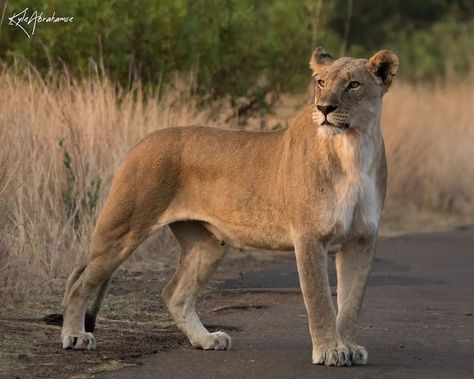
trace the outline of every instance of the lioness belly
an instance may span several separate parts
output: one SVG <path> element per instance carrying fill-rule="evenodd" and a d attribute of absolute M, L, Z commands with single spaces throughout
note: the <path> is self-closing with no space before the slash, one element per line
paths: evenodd
<path fill-rule="evenodd" d="M 216 221 L 215 223 L 204 222 L 203 225 L 219 240 L 226 243 L 231 246 L 241 249 L 277 250 L 281 251 L 294 249 L 289 235 L 285 230 L 274 225 L 258 225 L 243 227 L 242 225 L 228 224 Z"/>

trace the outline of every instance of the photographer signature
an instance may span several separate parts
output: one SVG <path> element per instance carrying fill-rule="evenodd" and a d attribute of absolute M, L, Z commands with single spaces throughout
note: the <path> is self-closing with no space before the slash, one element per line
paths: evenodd
<path fill-rule="evenodd" d="M 74 17 L 66 16 L 56 16 L 54 11 L 51 16 L 47 17 L 43 16 L 43 12 L 39 13 L 37 11 L 33 11 L 30 16 L 28 14 L 28 7 L 19 12 L 12 15 L 9 19 L 9 25 L 19 27 L 30 39 L 35 33 L 37 23 L 69 23 L 74 21 Z"/>

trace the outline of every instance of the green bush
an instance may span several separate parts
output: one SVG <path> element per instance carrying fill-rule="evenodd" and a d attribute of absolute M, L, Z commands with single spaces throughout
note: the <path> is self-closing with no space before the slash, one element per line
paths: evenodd
<path fill-rule="evenodd" d="M 174 75 L 191 73 L 196 77 L 195 90 L 212 98 L 228 97 L 235 106 L 240 116 L 257 111 L 266 111 L 281 92 L 300 90 L 308 84 L 309 72 L 307 65 L 309 54 L 316 45 L 322 45 L 337 57 L 345 36 L 350 0 L 129 0 L 100 1 L 96 0 L 43 0 L 40 6 L 33 6 L 29 0 L 8 1 L 0 38 L 0 60 L 14 62 L 21 70 L 21 65 L 32 63 L 45 75 L 50 69 L 65 66 L 74 73 L 87 75 L 94 62 L 124 86 L 129 86 L 136 77 L 146 84 L 159 85 L 163 91 L 173 82 Z M 457 72 L 461 74 L 471 72 L 474 47 L 472 43 L 474 2 L 466 0 L 444 2 L 384 0 L 353 0 L 346 52 L 355 56 L 367 56 L 381 48 L 391 48 L 399 54 L 401 61 L 401 75 L 412 80 L 433 80 Z M 54 11 L 57 16 L 74 16 L 74 22 L 65 24 L 38 24 L 34 35 L 30 39 L 18 28 L 8 25 L 8 16 L 27 7 L 50 16 Z M 321 10 L 319 17 L 317 11 L 320 4 Z"/>

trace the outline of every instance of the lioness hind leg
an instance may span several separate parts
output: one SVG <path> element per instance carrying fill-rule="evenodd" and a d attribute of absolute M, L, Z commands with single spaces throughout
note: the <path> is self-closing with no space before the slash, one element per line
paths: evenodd
<path fill-rule="evenodd" d="M 211 334 L 204 326 L 195 311 L 195 304 L 198 294 L 202 291 L 227 251 L 227 247 L 220 244 L 218 240 L 199 223 L 195 222 L 181 222 L 170 225 L 182 249 L 182 255 L 175 273 L 163 291 L 163 296 L 170 312 L 179 328 L 184 332 L 194 347 L 205 349 L 223 350 L 231 348 L 231 339 L 226 333 L 219 331 Z"/>
<path fill-rule="evenodd" d="M 92 305 L 86 312 L 85 319 L 85 332 L 93 332 L 95 328 L 96 318 L 112 278 L 110 277 L 102 283 L 97 291 L 96 296 Z M 63 302 L 63 308 L 68 297 L 72 287 L 81 275 L 86 267 L 85 264 L 79 268 L 73 271 L 68 278 L 65 291 Z M 62 323 L 62 317 L 61 320 Z"/>
<path fill-rule="evenodd" d="M 96 232 L 93 238 L 91 253 L 85 266 L 75 271 L 69 278 L 63 303 L 63 324 L 61 333 L 61 337 L 63 348 L 86 349 L 95 349 L 96 343 L 92 333 L 85 331 L 85 318 L 88 302 L 95 291 L 97 291 L 97 296 L 91 310 L 92 316 L 95 318 L 112 274 L 130 255 L 143 240 L 144 236 L 129 231 L 116 240 L 107 239 L 107 243 L 103 243 Z"/>
<path fill-rule="evenodd" d="M 355 343 L 357 335 L 358 318 L 367 282 L 370 272 L 375 251 L 375 245 L 376 237 L 361 239 L 357 239 L 343 244 L 341 249 L 336 256 L 337 280 L 337 299 L 338 305 L 337 328 L 349 349 L 353 363 L 359 365 L 366 365 L 368 358 L 368 354 L 366 348 Z"/>

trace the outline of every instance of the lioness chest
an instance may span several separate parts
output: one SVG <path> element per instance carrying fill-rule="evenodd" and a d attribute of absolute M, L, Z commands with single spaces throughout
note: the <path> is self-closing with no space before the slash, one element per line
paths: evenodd
<path fill-rule="evenodd" d="M 372 145 L 363 142 L 354 143 L 345 141 L 339 144 L 336 152 L 341 162 L 341 172 L 334 184 L 334 194 L 325 213 L 326 214 L 325 225 L 321 225 L 321 230 L 327 230 L 331 240 L 339 242 L 349 235 L 361 235 L 374 232 L 378 227 L 380 212 L 379 205 L 376 173 L 373 169 L 374 161 L 374 150 Z"/>
<path fill-rule="evenodd" d="M 331 243 L 338 243 L 343 241 L 347 236 L 354 235 L 361 235 L 370 233 L 377 229 L 379 221 L 379 213 L 375 180 L 366 174 L 363 174 L 355 180 L 351 179 L 343 180 L 337 186 L 335 199 L 333 200 L 324 223 L 320 227 L 321 231 L 326 231 Z"/>

